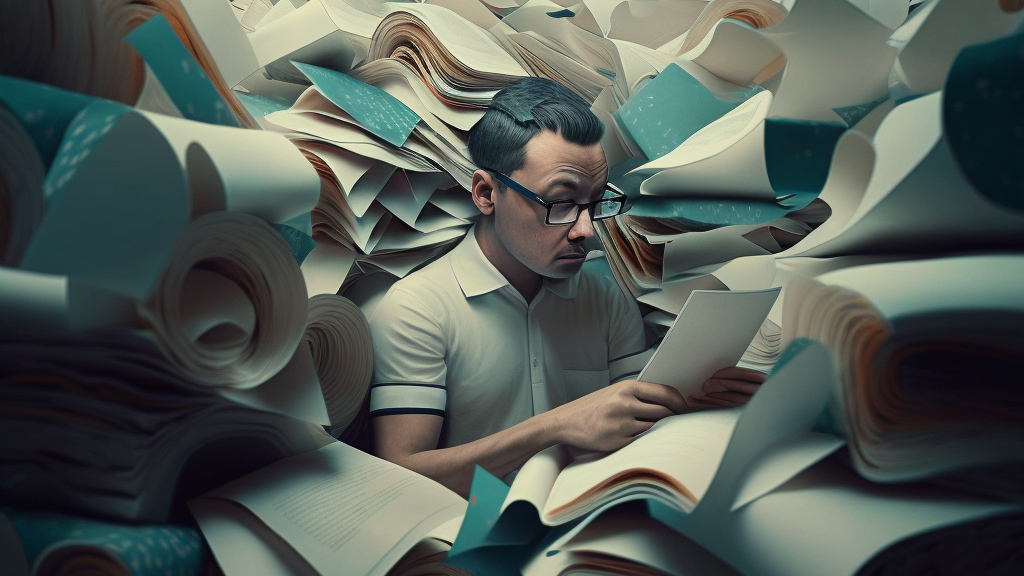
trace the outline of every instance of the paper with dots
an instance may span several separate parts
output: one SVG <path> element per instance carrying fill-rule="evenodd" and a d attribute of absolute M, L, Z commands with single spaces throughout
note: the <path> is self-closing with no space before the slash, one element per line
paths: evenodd
<path fill-rule="evenodd" d="M 185 118 L 202 122 L 237 127 L 239 123 L 211 80 L 182 42 L 163 15 L 159 13 L 124 37 L 134 47 L 147 63 L 175 105 Z"/>
<path fill-rule="evenodd" d="M 677 64 L 671 64 L 634 94 L 614 115 L 619 124 L 631 135 L 649 159 L 654 160 L 670 152 L 702 128 L 736 108 L 740 104 L 761 90 L 758 86 L 739 88 L 731 93 L 715 94 L 696 78 Z"/>
<path fill-rule="evenodd" d="M 34 141 L 44 165 L 48 167 L 56 155 L 61 144 L 61 140 L 68 126 L 80 111 L 91 103 L 97 101 L 95 97 L 64 90 L 47 85 L 16 78 L 0 75 L 0 105 L 6 106 L 20 122 Z"/>
<path fill-rule="evenodd" d="M 47 512 L 8 511 L 7 516 L 17 532 L 24 548 L 25 558 L 33 573 L 47 566 L 52 555 L 55 562 L 68 562 L 64 553 L 92 558 L 94 562 L 98 559 L 109 568 L 118 567 L 125 572 L 141 576 L 198 576 L 204 573 L 203 541 L 194 528 L 172 525 L 124 525 Z"/>
<path fill-rule="evenodd" d="M 94 147 L 105 135 L 109 133 L 119 118 L 131 109 L 117 102 L 105 100 L 98 100 L 83 109 L 69 124 L 54 161 L 43 183 L 44 196 L 48 202 L 53 200 L 60 191 L 64 188 L 74 175 L 78 167 L 91 153 Z"/>
<path fill-rule="evenodd" d="M 336 71 L 298 62 L 292 62 L 313 84 L 326 98 L 349 114 L 366 129 L 375 135 L 396 146 L 403 145 L 420 119 L 418 115 L 401 102 L 383 90 Z"/>

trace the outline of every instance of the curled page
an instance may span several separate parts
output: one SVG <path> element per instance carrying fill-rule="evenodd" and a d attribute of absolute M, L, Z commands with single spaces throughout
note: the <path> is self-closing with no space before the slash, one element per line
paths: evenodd
<path fill-rule="evenodd" d="M 346 298 L 332 294 L 322 294 L 309 298 L 307 324 L 303 340 L 309 347 L 319 379 L 324 399 L 327 405 L 331 428 L 344 429 L 356 416 L 368 392 L 373 363 L 373 352 L 368 323 L 360 308 Z"/>
<path fill-rule="evenodd" d="M 178 240 L 160 283 L 146 302 L 144 313 L 167 357 L 185 374 L 212 387 L 252 388 L 262 383 L 281 370 L 291 359 L 305 329 L 306 289 L 298 264 L 280 235 L 264 221 L 254 216 L 217 211 L 200 217 L 185 229 Z"/>

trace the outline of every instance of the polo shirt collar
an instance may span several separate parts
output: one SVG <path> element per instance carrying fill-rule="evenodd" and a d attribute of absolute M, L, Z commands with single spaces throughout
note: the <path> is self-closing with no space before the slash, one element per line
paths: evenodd
<path fill-rule="evenodd" d="M 493 265 L 483 253 L 475 237 L 475 227 L 469 230 L 466 236 L 450 253 L 452 270 L 465 296 L 469 298 L 494 291 L 509 285 L 508 281 Z M 579 273 L 565 279 L 557 279 L 543 278 L 543 287 L 565 300 L 576 296 L 579 281 Z"/>

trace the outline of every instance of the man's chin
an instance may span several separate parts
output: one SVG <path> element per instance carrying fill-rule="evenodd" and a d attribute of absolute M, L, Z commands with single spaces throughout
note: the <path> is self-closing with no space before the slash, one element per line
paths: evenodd
<path fill-rule="evenodd" d="M 585 260 L 585 256 L 577 258 L 557 258 L 543 275 L 555 279 L 563 279 L 571 277 L 580 271 Z"/>

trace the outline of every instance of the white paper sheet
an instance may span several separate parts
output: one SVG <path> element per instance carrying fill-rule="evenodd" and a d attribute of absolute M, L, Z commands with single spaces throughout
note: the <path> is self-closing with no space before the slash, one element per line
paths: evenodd
<path fill-rule="evenodd" d="M 755 291 L 694 291 L 687 300 L 674 323 L 656 352 L 637 379 L 673 386 L 685 396 L 702 394 L 701 386 L 717 370 L 735 365 L 751 342 L 779 294 L 779 287 Z"/>

